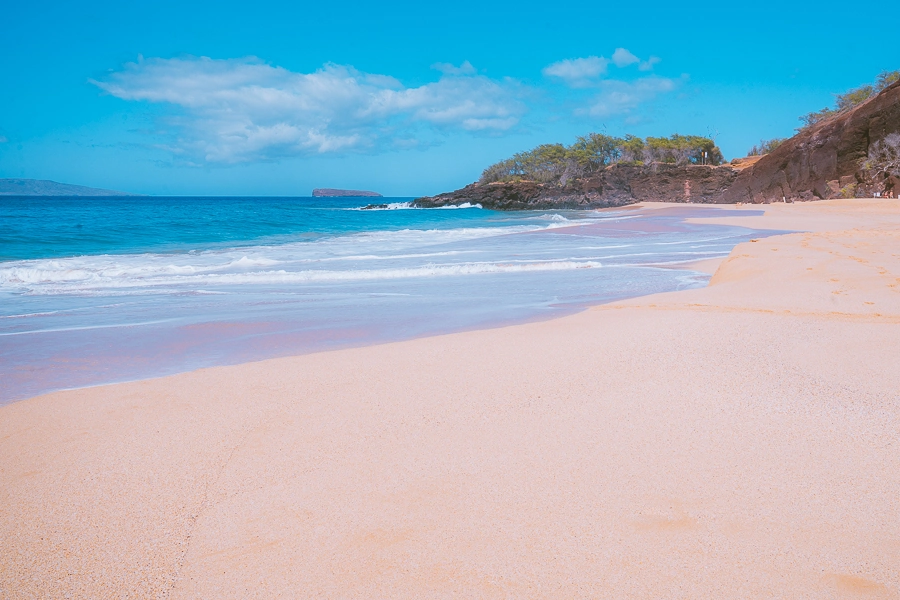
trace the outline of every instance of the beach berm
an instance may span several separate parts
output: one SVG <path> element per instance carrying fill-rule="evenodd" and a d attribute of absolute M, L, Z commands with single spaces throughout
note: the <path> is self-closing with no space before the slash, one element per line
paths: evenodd
<path fill-rule="evenodd" d="M 859 199 L 765 205 L 764 217 L 726 216 L 718 222 L 798 232 L 741 244 L 717 267 L 709 287 L 615 302 L 549 321 L 195 371 L 164 378 L 53 393 L 0 407 L 0 598 L 900 598 L 900 202 Z"/>

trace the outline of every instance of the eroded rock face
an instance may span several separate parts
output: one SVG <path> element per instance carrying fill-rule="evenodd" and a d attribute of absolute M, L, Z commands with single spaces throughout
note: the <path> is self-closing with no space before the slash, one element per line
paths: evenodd
<path fill-rule="evenodd" d="M 564 187 L 527 181 L 506 183 L 472 184 L 454 192 L 415 199 L 414 205 L 427 208 L 468 203 L 479 204 L 488 209 L 505 210 L 583 209 L 616 207 L 643 201 L 686 202 L 715 202 L 736 179 L 739 171 L 728 166 L 679 166 L 664 164 L 634 166 L 614 165 L 589 178 L 574 180 Z"/>
<path fill-rule="evenodd" d="M 870 196 L 892 190 L 900 195 L 900 81 L 890 86 L 874 98 L 848 111 L 826 120 L 786 141 L 772 152 L 758 159 L 743 159 L 732 166 L 678 166 L 662 164 L 639 166 L 614 165 L 591 177 L 574 181 L 563 187 L 529 182 L 473 184 L 454 192 L 416 199 L 415 206 L 432 207 L 470 203 L 497 210 L 605 208 L 647 201 L 721 203 L 790 201 Z"/>
<path fill-rule="evenodd" d="M 779 201 L 826 199 L 848 196 L 866 197 L 894 186 L 895 177 L 877 169 L 864 169 L 865 164 L 876 144 L 883 144 L 885 139 L 892 134 L 900 133 L 900 83 L 895 83 L 871 100 L 845 113 L 837 115 L 790 139 L 740 174 L 734 183 L 718 201 L 725 203 L 748 202 L 759 203 Z"/>

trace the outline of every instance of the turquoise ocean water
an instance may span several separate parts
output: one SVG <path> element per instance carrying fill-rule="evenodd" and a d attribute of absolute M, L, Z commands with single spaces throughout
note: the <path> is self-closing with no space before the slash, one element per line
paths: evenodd
<path fill-rule="evenodd" d="M 53 390 L 164 375 L 201 367 L 546 318 L 615 299 L 705 285 L 707 275 L 670 267 L 695 260 L 724 256 L 737 243 L 761 234 L 745 228 L 688 224 L 684 218 L 709 214 L 709 209 L 689 207 L 658 210 L 497 212 L 476 208 L 412 210 L 404 198 L 378 199 L 388 210 L 359 210 L 371 199 L 110 197 L 98 198 L 0 197 L 0 404 Z"/>

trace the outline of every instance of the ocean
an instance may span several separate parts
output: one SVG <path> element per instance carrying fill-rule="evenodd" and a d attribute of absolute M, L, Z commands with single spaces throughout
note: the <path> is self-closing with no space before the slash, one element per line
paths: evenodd
<path fill-rule="evenodd" d="M 684 218 L 712 214 L 710 209 L 687 207 L 645 210 L 495 212 L 475 207 L 448 209 L 412 209 L 405 198 L 117 197 L 90 198 L 0 197 L 0 404 L 56 390 L 167 375 L 203 367 L 545 319 L 613 300 L 706 285 L 707 274 L 672 267 L 693 261 L 725 256 L 735 244 L 762 234 L 747 228 L 689 224 Z M 360 210 L 371 201 L 387 204 L 387 209 Z"/>

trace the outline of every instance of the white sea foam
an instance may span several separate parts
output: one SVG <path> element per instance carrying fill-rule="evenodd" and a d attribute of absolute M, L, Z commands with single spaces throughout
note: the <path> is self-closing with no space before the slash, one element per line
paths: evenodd
<path fill-rule="evenodd" d="M 465 202 L 458 205 L 447 205 L 434 208 L 437 209 L 442 210 L 463 209 L 481 209 L 484 207 L 478 203 L 473 204 L 468 202 Z"/>
<path fill-rule="evenodd" d="M 397 202 L 399 203 L 373 204 L 362 207 L 349 208 L 344 210 L 362 211 L 360 210 L 371 211 L 400 210 L 434 210 L 457 209 L 483 209 L 481 204 L 474 204 L 467 202 L 456 205 L 450 205 L 428 208 L 414 206 L 412 202 Z"/>
<path fill-rule="evenodd" d="M 83 360 L 102 366 L 115 356 L 118 376 L 138 378 L 248 358 L 254 346 L 261 348 L 258 358 L 330 347 L 336 339 L 362 343 L 506 323 L 624 297 L 703 285 L 708 275 L 670 268 L 676 264 L 726 254 L 737 240 L 726 228 L 651 228 L 614 222 L 642 218 L 637 214 L 553 212 L 505 214 L 486 211 L 478 214 L 393 213 L 368 219 L 358 214 L 333 212 L 342 219 L 409 228 L 366 231 L 326 236 L 311 226 L 302 239 L 280 237 L 229 249 L 217 244 L 186 252 L 97 255 L 0 262 L 0 353 L 0 380 L 8 373 L 33 372 L 35 385 L 15 392 L 23 397 L 60 387 L 106 382 L 104 372 L 84 378 Z M 237 323 L 251 326 L 217 328 L 210 336 L 188 326 L 205 323 Z M 270 336 L 264 344 L 247 344 L 247 336 Z M 402 202 L 384 210 L 418 210 Z M 581 226 L 593 223 L 613 223 L 612 228 Z M 153 328 L 150 336 L 139 328 Z M 746 230 L 734 234 L 746 239 Z"/>
<path fill-rule="evenodd" d="M 381 269 L 311 270 L 265 270 L 238 272 L 174 272 L 166 267 L 153 273 L 148 269 L 142 269 L 139 276 L 134 276 L 134 270 L 103 269 L 92 272 L 85 269 L 78 269 L 79 277 L 73 277 L 72 270 L 18 269 L 7 272 L 0 271 L 0 281 L 17 287 L 22 291 L 33 294 L 74 294 L 98 291 L 108 292 L 141 289 L 158 293 L 164 291 L 169 293 L 213 286 L 253 285 L 262 286 L 329 282 L 333 283 L 503 273 L 554 271 L 602 267 L 602 263 L 592 260 L 547 260 L 525 261 L 510 260 L 501 262 L 469 262 L 446 264 L 430 264 Z"/>
<path fill-rule="evenodd" d="M 368 275 L 353 276 L 353 272 L 367 272 L 354 263 L 374 261 L 398 263 L 401 268 L 420 268 L 423 260 L 452 261 L 461 255 L 476 252 L 467 248 L 443 248 L 448 245 L 557 227 L 559 223 L 550 223 L 496 227 L 466 227 L 453 229 L 373 231 L 316 240 L 275 245 L 171 254 L 92 255 L 66 258 L 0 262 L 0 290 L 38 294 L 73 293 L 95 289 L 105 289 L 196 285 L 200 282 L 214 282 L 265 281 L 272 275 L 261 276 L 260 273 L 288 273 L 297 281 L 367 279 Z M 318 266 L 333 263 L 344 267 L 329 270 L 346 275 L 297 275 Z M 459 268 L 459 274 L 466 273 L 465 268 Z M 451 269 L 452 265 L 437 265 Z"/>

